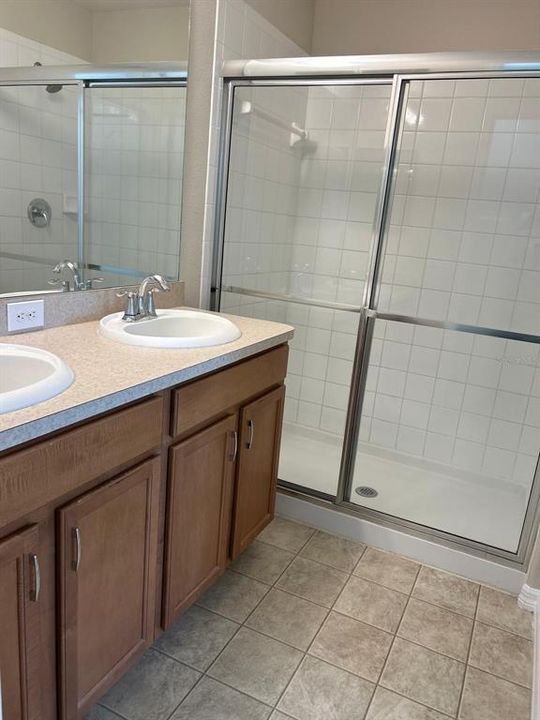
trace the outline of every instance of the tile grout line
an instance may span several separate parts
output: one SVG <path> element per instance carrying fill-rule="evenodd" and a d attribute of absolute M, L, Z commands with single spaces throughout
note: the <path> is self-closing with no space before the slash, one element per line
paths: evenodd
<path fill-rule="evenodd" d="M 393 634 L 389 649 L 377 679 L 373 693 L 367 708 L 366 709 L 365 717 L 367 717 L 375 696 L 378 687 L 385 687 L 379 684 L 388 664 L 389 659 L 395 643 L 396 638 L 404 616 L 407 609 L 419 574 L 421 569 L 421 565 L 418 569 L 405 605 L 402 612 L 399 622 Z"/>
<path fill-rule="evenodd" d="M 461 690 L 459 698 L 456 717 L 459 718 L 463 707 L 463 703 L 466 679 L 467 677 L 470 665 L 470 658 L 475 634 L 481 590 L 481 586 L 480 585 L 477 595 L 473 620 L 473 624 L 465 665 L 465 669 L 461 686 Z"/>
<path fill-rule="evenodd" d="M 242 628 L 244 628 L 252 632 L 256 632 L 256 633 L 273 640 L 279 642 L 277 639 L 270 636 L 259 633 L 248 626 L 244 625 L 247 621 L 255 611 L 261 604 L 275 586 L 278 581 L 286 571 L 287 569 L 298 556 L 299 552 L 304 548 L 316 531 L 315 528 L 311 533 L 299 550 L 295 552 L 291 550 L 288 551 L 293 553 L 293 556 L 287 564 L 287 565 L 272 584 L 262 583 L 267 586 L 267 590 L 264 594 L 248 614 L 241 623 L 239 623 L 238 627 L 235 632 L 227 642 L 222 649 L 216 656 L 205 671 L 204 670 L 203 676 L 208 677 L 214 680 L 217 680 L 210 675 L 209 676 L 208 672 L 218 659 L 223 654 L 234 638 L 238 635 Z M 254 697 L 246 693 L 242 693 L 253 699 L 266 705 L 268 704 L 258 698 L 254 698 Z M 245 577 L 251 577 L 249 576 L 231 569 L 230 565 L 226 570 L 229 571 L 234 572 L 239 575 L 243 575 Z M 275 547 L 282 550 L 287 550 L 286 548 L 281 548 L 278 546 L 268 543 L 264 543 L 268 545 L 268 546 Z M 294 671 L 291 677 L 294 676 L 295 673 L 303 659 L 302 657 L 299 662 Z M 222 683 L 233 689 L 238 691 L 238 689 L 228 685 L 228 684 L 221 681 Z M 276 706 L 274 705 L 269 707 L 271 708 L 271 714 Z M 255 578 L 251 578 L 259 582 L 263 582 Z M 215 613 L 221 617 L 226 617 L 226 616 Z M 298 650 L 298 647 L 293 649 Z M 303 652 L 303 656 L 306 654 Z M 279 697 L 278 700 L 279 703 Z"/>

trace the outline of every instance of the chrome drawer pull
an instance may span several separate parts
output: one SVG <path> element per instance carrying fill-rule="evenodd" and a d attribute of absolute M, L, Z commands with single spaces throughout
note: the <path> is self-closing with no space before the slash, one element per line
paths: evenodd
<path fill-rule="evenodd" d="M 33 588 L 30 593 L 30 600 L 33 602 L 38 602 L 40 596 L 41 586 L 41 576 L 39 560 L 37 554 L 30 554 L 30 560 L 32 564 L 34 579 L 34 583 Z"/>
<path fill-rule="evenodd" d="M 80 531 L 78 527 L 72 529 L 72 537 L 75 544 L 75 557 L 72 562 L 72 569 L 76 572 L 78 572 L 80 566 L 81 556 L 81 544 Z"/>
<path fill-rule="evenodd" d="M 233 450 L 231 454 L 230 459 L 231 462 L 235 462 L 237 456 L 238 448 L 238 434 L 236 430 L 232 432 L 233 440 Z"/>
<path fill-rule="evenodd" d="M 247 449 L 251 449 L 252 446 L 254 441 L 254 422 L 252 419 L 248 420 L 248 425 L 249 435 L 247 445 Z"/>

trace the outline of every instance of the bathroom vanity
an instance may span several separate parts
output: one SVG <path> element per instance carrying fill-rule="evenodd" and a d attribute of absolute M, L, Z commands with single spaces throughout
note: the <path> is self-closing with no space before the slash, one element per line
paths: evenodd
<path fill-rule="evenodd" d="M 169 372 L 178 354 L 137 349 L 142 367 L 150 358 L 161 358 L 164 366 L 130 392 L 128 355 L 134 349 L 115 345 L 116 362 L 124 363 L 123 389 L 113 396 L 116 407 L 100 413 L 99 399 L 81 404 L 87 417 L 74 423 L 69 397 L 71 389 L 54 401 L 64 408 L 52 415 L 58 428 L 51 434 L 43 435 L 43 417 L 13 426 L 11 444 L 0 457 L 0 660 L 4 720 L 74 720 L 81 717 L 111 687 L 163 630 L 191 605 L 252 541 L 273 517 L 288 347 L 289 327 L 262 322 L 266 329 L 258 340 L 246 336 L 232 346 L 194 351 L 183 371 Z M 103 392 L 84 386 L 89 367 L 73 368 L 82 393 Z M 92 361 L 97 369 L 103 360 L 99 352 L 110 351 L 111 342 L 99 338 Z M 56 333 L 58 343 L 70 327 L 41 332 Z M 21 441 L 34 427 L 39 436 Z M 19 417 L 30 417 L 30 408 Z"/>

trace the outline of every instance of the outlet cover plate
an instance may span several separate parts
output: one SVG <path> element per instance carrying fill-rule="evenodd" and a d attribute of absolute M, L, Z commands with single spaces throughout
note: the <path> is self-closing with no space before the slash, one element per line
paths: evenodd
<path fill-rule="evenodd" d="M 44 303 L 43 299 L 26 301 L 10 303 L 7 304 L 7 320 L 8 332 L 21 332 L 32 329 L 44 327 Z"/>

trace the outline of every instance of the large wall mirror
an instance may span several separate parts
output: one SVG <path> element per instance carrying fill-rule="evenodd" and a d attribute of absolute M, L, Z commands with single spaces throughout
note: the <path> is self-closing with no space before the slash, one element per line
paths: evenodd
<path fill-rule="evenodd" d="M 81 290 L 131 284 L 150 273 L 158 272 L 172 280 L 178 279 L 189 20 L 189 0 L 60 0 L 45 3 L 41 0 L 3 0 L 0 4 L 0 295 Z"/>

